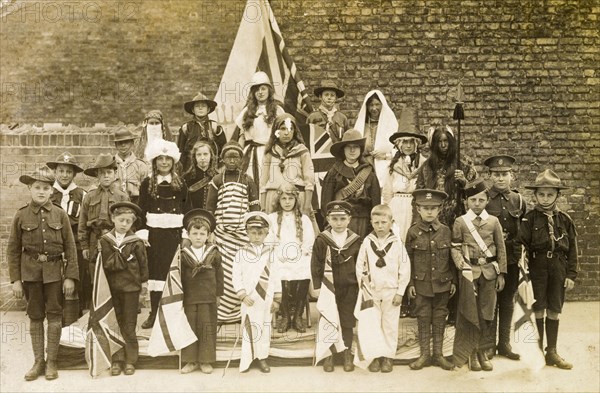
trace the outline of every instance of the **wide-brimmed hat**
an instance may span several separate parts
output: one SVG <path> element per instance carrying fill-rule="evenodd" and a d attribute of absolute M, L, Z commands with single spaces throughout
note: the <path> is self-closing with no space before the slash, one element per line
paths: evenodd
<path fill-rule="evenodd" d="M 44 167 L 39 168 L 32 173 L 28 175 L 23 175 L 19 177 L 19 181 L 24 184 L 30 185 L 36 181 L 47 183 L 51 185 L 55 183 L 55 178 L 53 173 L 51 169 L 47 166 L 42 166 Z"/>
<path fill-rule="evenodd" d="M 210 231 L 213 232 L 216 227 L 216 220 L 212 213 L 204 209 L 196 208 L 198 209 L 193 209 L 186 213 L 183 218 L 183 227 L 187 230 L 189 224 L 193 219 L 198 218 L 205 220 L 209 225 Z"/>
<path fill-rule="evenodd" d="M 533 185 L 525 186 L 526 189 L 531 189 L 533 190 L 544 187 L 551 188 L 555 188 L 559 190 L 567 189 L 570 187 L 563 186 L 561 180 L 555 172 L 549 169 L 546 169 L 536 177 L 535 183 Z"/>
<path fill-rule="evenodd" d="M 142 217 L 143 213 L 140 207 L 137 205 L 131 202 L 127 201 L 121 201 L 123 202 L 118 202 L 113 204 L 109 206 L 109 211 L 111 214 L 118 208 L 127 208 L 131 209 L 138 218 Z"/>
<path fill-rule="evenodd" d="M 119 142 L 138 139 L 136 138 L 139 138 L 135 135 L 129 130 L 125 128 L 122 128 L 114 132 L 114 143 Z"/>
<path fill-rule="evenodd" d="M 93 177 L 97 177 L 97 173 L 98 169 L 107 168 L 117 169 L 117 165 L 113 155 L 109 153 L 104 153 L 97 156 L 93 166 L 88 168 L 84 170 L 84 174 Z"/>
<path fill-rule="evenodd" d="M 271 87 L 272 88 L 273 87 L 271 82 L 268 76 L 265 72 L 261 71 L 257 71 L 253 76 L 251 80 L 250 85 L 251 87 L 256 86 L 263 85 L 267 85 Z"/>
<path fill-rule="evenodd" d="M 339 159 L 344 159 L 344 147 L 349 144 L 355 144 L 360 146 L 364 150 L 365 143 L 366 139 L 359 131 L 352 129 L 345 132 L 342 137 L 342 140 L 337 142 L 333 143 L 330 148 L 330 153 L 335 157 Z"/>
<path fill-rule="evenodd" d="M 69 165 L 73 167 L 75 173 L 79 173 L 85 171 L 79 164 L 76 159 L 72 154 L 68 152 L 64 152 L 55 159 L 57 160 L 48 162 L 46 164 L 50 169 L 55 170 L 59 164 L 64 165 Z"/>
<path fill-rule="evenodd" d="M 493 171 L 500 172 L 511 171 L 513 163 L 517 160 L 513 157 L 508 155 L 498 155 L 489 157 L 484 161 L 484 165 L 488 167 L 490 171 L 495 172 Z"/>
<path fill-rule="evenodd" d="M 345 92 L 338 87 L 335 83 L 335 82 L 328 80 L 322 82 L 320 86 L 316 87 L 313 91 L 315 96 L 319 97 L 323 92 L 323 91 L 328 90 L 334 91 L 336 94 L 337 98 L 341 98 L 345 96 Z"/>
<path fill-rule="evenodd" d="M 184 107 L 185 111 L 193 115 L 194 115 L 193 109 L 195 104 L 199 102 L 203 102 L 207 104 L 209 108 L 209 113 L 212 113 L 215 109 L 217 105 L 216 101 L 211 100 L 206 96 L 202 93 L 198 93 L 192 100 L 184 103 Z"/>
<path fill-rule="evenodd" d="M 180 161 L 181 153 L 176 143 L 162 139 L 156 139 L 147 146 L 145 157 L 147 161 L 152 162 L 156 157 L 163 156 L 167 156 L 172 158 L 175 164 Z"/>
<path fill-rule="evenodd" d="M 417 125 L 417 121 L 416 112 L 413 108 L 409 107 L 404 107 L 400 113 L 400 117 L 398 121 L 398 131 L 390 136 L 389 140 L 393 145 L 398 138 L 411 137 L 420 140 L 420 143 L 426 143 L 427 141 L 426 136 L 421 134 L 418 129 Z"/>

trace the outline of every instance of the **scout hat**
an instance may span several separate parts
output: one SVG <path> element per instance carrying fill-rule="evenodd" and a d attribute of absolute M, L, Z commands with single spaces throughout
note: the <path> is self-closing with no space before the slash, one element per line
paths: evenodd
<path fill-rule="evenodd" d="M 412 194 L 416 204 L 422 206 L 437 206 L 441 205 L 448 196 L 445 192 L 431 189 L 416 189 Z"/>
<path fill-rule="evenodd" d="M 42 166 L 44 167 L 39 168 L 29 175 L 23 175 L 19 177 L 19 181 L 24 184 L 30 185 L 36 181 L 47 183 L 51 185 L 55 183 L 55 178 L 53 174 L 51 169 L 47 166 Z"/>
<path fill-rule="evenodd" d="M 269 228 L 270 224 L 269 219 L 267 214 L 261 211 L 252 211 L 245 214 L 243 220 L 246 228 Z"/>
<path fill-rule="evenodd" d="M 160 156 L 166 156 L 170 157 L 174 160 L 174 164 L 178 162 L 181 156 L 179 149 L 176 143 L 162 139 L 156 139 L 150 143 L 147 147 L 146 153 L 145 155 L 147 160 L 151 162 L 156 158 Z"/>
<path fill-rule="evenodd" d="M 262 85 L 267 85 L 273 88 L 273 87 L 270 80 L 268 76 L 265 72 L 261 71 L 257 71 L 253 76 L 251 80 L 250 87 Z"/>
<path fill-rule="evenodd" d="M 184 103 L 184 107 L 185 111 L 193 115 L 194 115 L 193 109 L 195 104 L 199 102 L 203 102 L 207 104 L 209 108 L 209 112 L 207 113 L 212 113 L 215 109 L 217 105 L 218 104 L 214 101 L 209 99 L 202 93 L 198 93 L 192 100 Z"/>
<path fill-rule="evenodd" d="M 131 202 L 127 201 L 122 201 L 124 202 L 118 202 L 113 204 L 109 206 L 109 210 L 112 215 L 116 209 L 119 208 L 127 208 L 131 210 L 138 218 L 142 216 L 143 214 L 141 208 L 137 205 Z"/>
<path fill-rule="evenodd" d="M 467 198 L 475 195 L 487 190 L 487 188 L 483 179 L 484 178 L 479 178 L 468 184 L 465 187 L 465 194 Z"/>
<path fill-rule="evenodd" d="M 133 140 L 137 139 L 138 137 L 134 135 L 131 131 L 125 128 L 121 128 L 114 132 L 114 143 L 119 142 Z"/>
<path fill-rule="evenodd" d="M 223 147 L 220 154 L 220 157 L 223 158 L 226 152 L 230 150 L 235 150 L 239 152 L 241 157 L 242 155 L 243 157 L 243 150 L 237 141 L 228 141 Z"/>
<path fill-rule="evenodd" d="M 335 157 L 339 159 L 344 159 L 344 147 L 349 144 L 355 144 L 360 146 L 364 152 L 364 149 L 366 138 L 364 138 L 360 132 L 354 129 L 352 129 L 345 132 L 342 137 L 342 140 L 337 142 L 333 143 L 330 148 L 330 153 Z"/>
<path fill-rule="evenodd" d="M 104 153 L 97 156 L 93 166 L 84 170 L 84 174 L 93 177 L 97 177 L 97 169 L 108 168 L 117 169 L 117 165 L 113 155 L 109 153 Z"/>
<path fill-rule="evenodd" d="M 327 215 L 352 215 L 352 205 L 346 201 L 342 201 L 336 200 L 338 201 L 331 201 L 326 205 L 326 209 Z"/>
<path fill-rule="evenodd" d="M 80 167 L 76 159 L 72 154 L 68 152 L 64 152 L 55 159 L 57 160 L 48 162 L 46 164 L 50 169 L 55 170 L 59 164 L 65 165 L 69 165 L 73 167 L 75 173 L 79 173 L 84 171 L 84 169 Z"/>
<path fill-rule="evenodd" d="M 512 166 L 516 160 L 514 157 L 507 155 L 499 155 L 495 156 L 491 156 L 484 161 L 484 165 L 488 166 L 490 171 L 494 171 L 503 172 L 512 170 Z"/>
<path fill-rule="evenodd" d="M 418 140 L 417 145 L 422 144 L 427 142 L 427 138 L 423 135 L 419 133 L 417 126 L 417 122 L 416 113 L 414 109 L 410 107 L 406 107 L 402 109 L 398 123 L 398 131 L 390 136 L 389 140 L 393 145 L 397 139 L 402 138 L 414 138 Z"/>
<path fill-rule="evenodd" d="M 525 188 L 535 190 L 538 188 L 546 187 L 549 188 L 555 188 L 559 190 L 570 188 L 562 185 L 561 180 L 555 172 L 549 169 L 546 169 L 536 177 L 534 185 L 525 186 Z"/>
<path fill-rule="evenodd" d="M 329 90 L 334 91 L 336 94 L 337 98 L 341 98 L 345 95 L 344 91 L 339 88 L 338 87 L 335 83 L 335 82 L 328 80 L 322 82 L 320 86 L 315 88 L 313 91 L 315 96 L 319 97 L 324 92 L 322 91 Z"/>
<path fill-rule="evenodd" d="M 197 218 L 203 220 L 207 222 L 211 232 L 215 230 L 216 225 L 216 221 L 214 216 L 208 211 L 203 209 L 197 208 L 198 209 L 193 209 L 186 213 L 183 218 L 183 227 L 187 229 L 191 221 Z"/>

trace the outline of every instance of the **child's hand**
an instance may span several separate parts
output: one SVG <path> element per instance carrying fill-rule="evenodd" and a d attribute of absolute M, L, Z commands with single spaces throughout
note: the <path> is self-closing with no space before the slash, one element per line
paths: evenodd
<path fill-rule="evenodd" d="M 75 287 L 75 283 L 74 283 L 73 279 L 68 278 L 64 280 L 63 285 L 63 292 L 66 297 L 69 297 L 73 295 Z"/>
<path fill-rule="evenodd" d="M 410 298 L 412 299 L 416 298 L 416 290 L 414 286 L 410 286 L 409 289 L 408 293 Z"/>
<path fill-rule="evenodd" d="M 89 260 L 89 249 L 86 249 L 82 250 L 82 255 L 85 260 Z"/>
<path fill-rule="evenodd" d="M 12 288 L 14 297 L 18 300 L 21 300 L 23 297 L 23 288 L 22 283 L 19 279 L 12 284 Z"/>
<path fill-rule="evenodd" d="M 397 307 L 401 305 L 402 301 L 402 296 L 398 294 L 396 294 L 393 299 L 392 301 L 392 305 Z"/>
<path fill-rule="evenodd" d="M 151 247 L 151 246 L 148 240 L 144 239 L 142 239 L 143 242 L 145 247 L 147 248 Z"/>
<path fill-rule="evenodd" d="M 496 290 L 497 292 L 501 292 L 503 290 L 505 283 L 504 275 L 503 274 L 499 274 L 501 275 L 498 275 L 496 283 Z"/>
<path fill-rule="evenodd" d="M 574 281 L 566 277 L 564 285 L 566 291 L 569 291 L 573 289 L 575 284 Z"/>
<path fill-rule="evenodd" d="M 216 300 L 216 306 L 219 307 L 220 305 L 220 297 L 217 297 Z"/>
<path fill-rule="evenodd" d="M 271 313 L 275 313 L 279 310 L 280 306 L 280 303 L 277 301 L 273 301 L 270 309 Z"/>
<path fill-rule="evenodd" d="M 252 306 L 254 304 L 254 300 L 249 296 L 245 296 L 242 301 L 244 301 L 242 302 L 248 306 Z"/>
<path fill-rule="evenodd" d="M 467 184 L 467 180 L 462 170 L 455 170 L 455 180 L 463 184 Z"/>
<path fill-rule="evenodd" d="M 456 286 L 453 282 L 451 285 L 450 292 L 450 297 L 452 297 L 456 292 Z"/>

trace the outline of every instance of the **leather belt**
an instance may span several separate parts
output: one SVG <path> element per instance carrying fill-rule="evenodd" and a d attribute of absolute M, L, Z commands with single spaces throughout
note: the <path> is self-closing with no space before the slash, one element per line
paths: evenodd
<path fill-rule="evenodd" d="M 496 261 L 496 258 L 494 257 L 481 257 L 479 258 L 471 258 L 470 260 L 470 264 L 473 265 L 479 265 L 479 266 L 494 262 Z"/>
<path fill-rule="evenodd" d="M 60 254 L 49 255 L 47 254 L 35 252 L 27 250 L 24 250 L 24 253 L 32 258 L 32 259 L 41 263 L 46 262 L 53 262 L 58 260 L 62 260 L 62 253 Z"/>

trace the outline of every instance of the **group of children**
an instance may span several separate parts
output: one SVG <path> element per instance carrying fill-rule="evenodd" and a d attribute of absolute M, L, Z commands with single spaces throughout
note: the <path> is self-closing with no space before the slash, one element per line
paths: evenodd
<path fill-rule="evenodd" d="M 7 252 L 13 291 L 17 298 L 27 297 L 35 362 L 25 379 L 57 378 L 56 359 L 61 325 L 73 322 L 89 305 L 95 264 L 102 262 L 125 347 L 113 355 L 111 375 L 134 374 L 138 353 L 136 322 L 144 289 L 149 290 L 151 310 L 141 328 L 153 328 L 165 282 L 175 252 L 180 247 L 184 312 L 199 341 L 182 350 L 183 374 L 197 369 L 209 374 L 216 359 L 216 322 L 242 321 L 241 371 L 246 371 L 255 359 L 261 372 L 268 372 L 272 314 L 277 315 L 276 328 L 281 334 L 291 328 L 302 334 L 307 330 L 302 318 L 311 282 L 319 294 L 317 307 L 322 315 L 317 330 L 316 351 L 326 373 L 334 370 L 334 353 L 343 351 L 343 369 L 351 372 L 356 364 L 373 372 L 392 372 L 398 337 L 398 324 L 403 298 L 411 298 L 417 320 L 421 356 L 409 365 L 414 371 L 433 364 L 449 371 L 462 360 L 449 361 L 442 352 L 449 300 L 459 292 L 457 272 L 472 278 L 482 335 L 468 359 L 471 370 L 492 370 L 491 357 L 495 354 L 518 360 L 510 345 L 510 327 L 523 245 L 526 251 L 536 300 L 534 307 L 539 335 L 547 335 L 546 363 L 566 369 L 573 367 L 557 354 L 558 319 L 564 300 L 564 291 L 572 288 L 577 274 L 576 232 L 572 220 L 555 206 L 563 184 L 553 171 L 543 171 L 532 186 L 537 207 L 528 213 L 522 197 L 511 189 L 513 157 L 497 155 L 486 160 L 492 186 L 489 190 L 482 179 L 467 182 L 462 170 L 450 173 L 465 196 L 466 213 L 449 224 L 439 216 L 449 195 L 437 187 L 416 189 L 422 161 L 418 146 L 427 139 L 417 131 L 409 108 L 391 135 L 378 130 L 378 121 L 387 121 L 385 97 L 377 90 L 367 98 L 363 132 L 348 128 L 348 120 L 334 105 L 344 92 L 335 85 L 326 83 L 314 91 L 322 99 L 320 108 L 308 118 L 328 134 L 334 162 L 322 181 L 321 205 L 326 224 L 319 229 L 311 206 L 317 187 L 314 166 L 296 120 L 273 102 L 273 88 L 265 73 L 255 74 L 247 106 L 237 119 L 237 140 L 227 142 L 222 128 L 207 118 L 217 104 L 200 94 L 184 106 L 195 117 L 180 129 L 177 143 L 165 139 L 164 119 L 158 110 L 148 114 L 144 126 L 142 157 L 135 156 L 136 137 L 127 129 L 115 132 L 116 155 L 101 154 L 85 172 L 71 154 L 65 153 L 33 174 L 19 178 L 30 190 L 32 200 L 15 214 Z M 98 187 L 86 193 L 72 181 L 81 172 L 98 179 Z M 44 358 L 44 317 L 48 318 L 48 353 Z M 336 332 L 334 345 L 322 342 L 327 330 Z M 66 318 L 69 301 L 79 301 L 76 313 Z M 383 134 L 396 153 L 380 148 Z M 380 171 L 380 161 L 387 160 L 386 174 Z M 352 352 L 356 329 L 356 351 Z"/>

